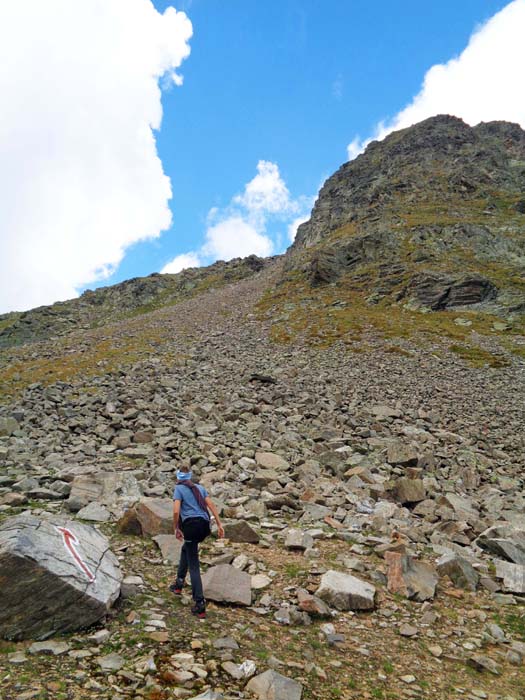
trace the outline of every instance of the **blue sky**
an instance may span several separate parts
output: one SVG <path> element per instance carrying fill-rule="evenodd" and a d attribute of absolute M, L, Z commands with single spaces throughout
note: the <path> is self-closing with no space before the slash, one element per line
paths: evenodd
<path fill-rule="evenodd" d="M 494 0 L 445 0 L 429 3 L 411 0 L 378 2 L 331 0 L 274 0 L 268 3 L 257 0 L 195 0 L 175 7 L 186 10 L 194 28 L 190 57 L 181 65 L 184 87 L 171 89 L 163 95 L 164 118 L 157 142 L 164 169 L 173 184 L 173 226 L 156 241 L 134 245 L 129 251 L 115 274 L 105 284 L 160 270 L 172 257 L 196 248 L 204 238 L 207 214 L 211 207 L 224 207 L 254 177 L 259 159 L 274 161 L 293 196 L 315 195 L 322 181 L 347 160 L 346 146 L 356 135 L 367 136 L 379 120 L 393 116 L 418 92 L 425 72 L 434 64 L 446 62 L 465 47 L 474 28 L 508 3 Z M 277 221 L 271 228 L 273 237 L 286 229 Z M 160 12 L 173 3 L 156 0 L 154 4 Z"/>
<path fill-rule="evenodd" d="M 0 65 L 9 68 L 0 72 L 0 187 L 4 197 L 0 215 L 0 311 L 21 310 L 76 296 L 85 289 L 115 283 L 128 278 L 255 253 L 280 253 L 292 242 L 296 224 L 307 217 L 320 186 L 342 163 L 358 154 L 369 141 L 438 113 L 455 114 L 471 124 L 500 118 L 525 125 L 525 94 L 520 90 L 525 64 L 525 0 L 398 0 L 266 0 L 100 0 L 61 2 L 57 0 L 6 0 L 0 4 Z"/>

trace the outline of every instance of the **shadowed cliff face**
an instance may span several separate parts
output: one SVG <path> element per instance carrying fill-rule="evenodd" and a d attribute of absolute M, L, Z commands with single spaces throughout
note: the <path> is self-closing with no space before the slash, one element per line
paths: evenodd
<path fill-rule="evenodd" d="M 345 276 L 356 282 L 372 303 L 387 300 L 435 310 L 479 304 L 495 312 L 520 312 L 525 306 L 525 133 L 518 125 L 504 122 L 483 123 L 473 128 L 456 117 L 440 115 L 390 135 L 384 141 L 371 143 L 363 154 L 342 166 L 322 187 L 310 220 L 299 227 L 296 239 L 288 254 L 287 270 L 304 273 L 312 286 L 342 281 Z"/>

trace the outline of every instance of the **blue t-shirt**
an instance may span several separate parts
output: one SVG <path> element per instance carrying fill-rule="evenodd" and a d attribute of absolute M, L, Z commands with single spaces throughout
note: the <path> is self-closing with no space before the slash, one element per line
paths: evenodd
<path fill-rule="evenodd" d="M 209 520 L 209 514 L 201 509 L 192 491 L 192 489 L 184 485 L 177 484 L 175 487 L 173 495 L 173 500 L 180 500 L 181 502 L 180 517 L 182 522 L 188 518 L 200 517 Z M 195 484 L 203 496 L 203 499 L 207 497 L 208 493 L 204 487 L 199 484 Z"/>

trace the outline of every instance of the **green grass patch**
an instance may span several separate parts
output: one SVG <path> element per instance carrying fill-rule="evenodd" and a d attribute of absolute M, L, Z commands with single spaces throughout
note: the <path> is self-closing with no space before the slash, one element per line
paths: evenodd
<path fill-rule="evenodd" d="M 494 368 L 501 368 L 509 366 L 509 361 L 505 358 L 499 355 L 497 355 L 478 347 L 468 346 L 457 344 L 452 344 L 449 349 L 463 359 L 469 362 L 474 367 L 480 368 L 486 366 Z"/>
<path fill-rule="evenodd" d="M 499 613 L 494 616 L 495 622 L 503 628 L 506 632 L 510 632 L 518 641 L 525 641 L 525 607 L 521 607 L 514 611 L 503 613 Z"/>

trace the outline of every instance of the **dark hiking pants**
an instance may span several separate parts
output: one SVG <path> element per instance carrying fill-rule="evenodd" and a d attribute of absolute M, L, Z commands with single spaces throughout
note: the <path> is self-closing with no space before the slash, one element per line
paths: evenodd
<path fill-rule="evenodd" d="M 198 546 L 210 533 L 210 524 L 208 519 L 198 517 L 185 519 L 181 524 L 181 529 L 184 536 L 184 542 L 181 551 L 179 564 L 177 574 L 177 580 L 182 586 L 189 568 L 193 600 L 196 602 L 203 602 L 204 598 L 200 570 Z"/>

